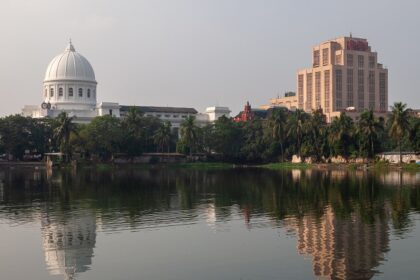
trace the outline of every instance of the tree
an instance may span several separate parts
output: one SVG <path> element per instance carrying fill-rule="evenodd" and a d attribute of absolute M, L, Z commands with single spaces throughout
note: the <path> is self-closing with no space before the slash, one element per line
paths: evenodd
<path fill-rule="evenodd" d="M 407 134 L 410 125 L 409 120 L 409 112 L 406 105 L 401 102 L 396 102 L 391 108 L 392 113 L 391 114 L 389 135 L 397 142 L 399 151 L 400 161 L 400 165 L 402 162 L 402 157 L 401 144 L 403 137 Z"/>
<path fill-rule="evenodd" d="M 167 147 L 167 151 L 168 153 L 170 152 L 171 132 L 171 123 L 167 121 L 168 122 L 163 123 L 159 129 L 157 129 L 153 136 L 155 143 L 159 149 L 163 152 L 165 146 Z"/>
<path fill-rule="evenodd" d="M 47 150 L 48 140 L 51 136 L 51 124 L 47 121 L 42 121 L 19 115 L 12 115 L 0 119 L 0 145 L 2 150 L 16 159 L 23 159 L 24 155 L 26 151 L 41 153 L 41 154 Z"/>
<path fill-rule="evenodd" d="M 181 124 L 181 141 L 188 147 L 190 155 L 192 154 L 192 150 L 195 148 L 197 141 L 197 132 L 198 128 L 195 123 L 195 117 L 193 116 L 188 116 Z"/>
<path fill-rule="evenodd" d="M 233 120 L 224 116 L 223 116 L 216 120 L 214 125 L 213 140 L 214 149 L 217 153 L 221 153 L 225 159 L 230 160 L 238 160 L 240 157 L 241 148 L 243 144 L 243 130 L 241 124 L 233 122 Z"/>
<path fill-rule="evenodd" d="M 304 131 L 305 135 L 303 139 L 302 145 L 305 149 L 304 154 L 311 154 L 315 156 L 317 161 L 321 160 L 322 156 L 324 155 L 325 149 L 327 145 L 327 126 L 325 116 L 323 113 L 322 109 L 316 109 L 312 114 L 309 119 L 304 125 Z"/>
<path fill-rule="evenodd" d="M 96 154 L 102 159 L 107 159 L 120 150 L 121 145 L 123 136 L 124 133 L 120 124 L 120 120 L 113 116 L 107 115 L 96 117 L 89 124 L 84 127 L 80 133 L 83 138 L 88 150 L 92 153 Z"/>
<path fill-rule="evenodd" d="M 287 136 L 291 138 L 295 138 L 295 148 L 297 153 L 300 158 L 301 155 L 301 147 L 303 139 L 304 133 L 304 127 L 305 123 L 308 119 L 308 115 L 302 110 L 298 109 L 288 118 L 287 125 Z"/>
<path fill-rule="evenodd" d="M 284 144 L 286 133 L 286 132 L 287 110 L 282 108 L 275 108 L 272 112 L 270 118 L 269 116 L 268 125 L 271 132 L 271 136 L 274 141 L 278 141 L 280 145 L 282 163 L 284 160 Z"/>
<path fill-rule="evenodd" d="M 123 145 L 122 146 L 122 150 L 127 153 L 130 157 L 135 156 L 141 155 L 144 149 L 145 143 L 145 137 L 143 120 L 143 116 L 141 112 L 135 107 L 130 107 L 128 112 L 124 119 L 121 120 L 121 125 L 125 133 L 124 133 L 122 141 Z"/>
<path fill-rule="evenodd" d="M 372 110 L 365 110 L 360 116 L 357 129 L 359 137 L 362 141 L 366 139 L 368 146 L 368 156 L 374 157 L 375 153 L 375 141 L 377 138 L 378 134 L 383 128 L 381 122 L 375 118 Z"/>
<path fill-rule="evenodd" d="M 413 117 L 411 118 L 410 119 L 410 128 L 409 135 L 410 143 L 415 152 L 419 152 L 420 150 L 420 119 L 418 118 Z"/>
<path fill-rule="evenodd" d="M 77 129 L 76 125 L 73 121 L 74 117 L 69 117 L 67 113 L 63 112 L 58 115 L 58 116 L 55 121 L 56 121 L 56 126 L 54 130 L 54 137 L 56 140 L 60 149 L 60 152 L 66 155 L 66 160 L 68 160 L 71 156 L 72 150 L 71 152 L 70 141 L 69 142 L 71 133 L 77 133 Z"/>
<path fill-rule="evenodd" d="M 330 142 L 334 155 L 343 155 L 347 159 L 349 156 L 349 148 L 352 142 L 352 137 L 353 123 L 352 119 L 343 112 L 342 111 L 339 118 L 334 118 L 330 126 L 329 133 L 329 138 Z"/>

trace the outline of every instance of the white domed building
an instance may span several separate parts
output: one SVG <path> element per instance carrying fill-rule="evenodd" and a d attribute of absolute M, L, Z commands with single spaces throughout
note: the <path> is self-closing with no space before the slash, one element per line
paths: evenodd
<path fill-rule="evenodd" d="M 39 105 L 26 105 L 22 110 L 22 115 L 34 118 L 44 118 L 48 117 L 53 118 L 57 117 L 60 113 L 65 112 L 70 116 L 75 117 L 74 121 L 78 123 L 89 123 L 94 117 L 106 115 L 112 115 L 116 117 L 124 117 L 128 112 L 131 107 L 135 107 L 146 116 L 152 116 L 162 120 L 171 122 L 173 128 L 179 128 L 184 119 L 191 115 L 195 116 L 197 121 L 198 125 L 204 125 L 210 122 L 213 122 L 223 115 L 229 116 L 230 112 L 229 108 L 225 107 L 208 107 L 204 113 L 198 113 L 194 108 L 176 107 L 132 106 L 121 106 L 117 103 L 113 102 L 97 102 L 97 82 L 93 68 L 87 59 L 76 51 L 71 41 L 70 41 L 64 52 L 54 57 L 47 67 L 43 83 L 42 94 L 42 100 Z"/>
<path fill-rule="evenodd" d="M 75 121 L 81 123 L 89 122 L 93 118 L 99 115 L 110 114 L 119 117 L 119 104 L 110 102 L 97 104 L 97 83 L 93 68 L 87 59 L 82 55 L 76 51 L 73 45 L 70 41 L 64 52 L 54 57 L 47 67 L 43 83 L 42 103 L 37 106 L 25 106 L 23 110 L 23 115 L 36 118 L 51 117 L 56 117 L 62 112 L 66 112 L 71 116 L 75 116 Z"/>

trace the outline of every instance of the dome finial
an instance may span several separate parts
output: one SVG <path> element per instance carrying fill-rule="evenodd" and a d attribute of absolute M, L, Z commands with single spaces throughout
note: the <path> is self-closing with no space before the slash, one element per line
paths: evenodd
<path fill-rule="evenodd" d="M 74 52 L 75 50 L 74 46 L 73 46 L 71 38 L 69 39 L 69 43 L 65 50 L 67 51 L 71 51 Z"/>

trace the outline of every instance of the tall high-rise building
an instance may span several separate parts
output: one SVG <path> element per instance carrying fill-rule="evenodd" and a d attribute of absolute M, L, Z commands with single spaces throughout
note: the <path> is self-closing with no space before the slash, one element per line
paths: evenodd
<path fill-rule="evenodd" d="M 378 63 L 378 57 L 377 53 L 372 51 L 367 40 L 360 38 L 355 38 L 350 35 L 350 37 L 343 37 L 326 41 L 312 48 L 312 67 L 298 71 L 297 76 L 297 86 L 298 108 L 308 112 L 321 108 L 329 121 L 333 118 L 339 116 L 341 112 L 347 111 L 350 116 L 355 117 L 361 112 L 366 109 L 372 109 L 376 114 L 385 115 L 388 109 L 388 71 L 382 64 Z"/>

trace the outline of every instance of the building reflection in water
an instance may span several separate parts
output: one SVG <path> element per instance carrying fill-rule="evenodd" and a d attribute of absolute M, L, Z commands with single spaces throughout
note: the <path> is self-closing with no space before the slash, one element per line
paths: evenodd
<path fill-rule="evenodd" d="M 350 217 L 343 218 L 336 215 L 329 205 L 320 218 L 315 215 L 306 215 L 300 218 L 288 217 L 285 221 L 286 228 L 295 232 L 297 239 L 297 250 L 299 254 L 311 257 L 314 275 L 322 279 L 369 279 L 373 277 L 376 272 L 374 268 L 378 266 L 384 259 L 384 255 L 389 249 L 389 234 L 388 219 L 377 215 L 373 218 L 375 219 L 369 223 L 363 221 L 360 214 L 353 212 Z"/>
<path fill-rule="evenodd" d="M 48 213 L 42 215 L 42 234 L 46 265 L 51 275 L 63 275 L 65 279 L 76 279 L 77 274 L 87 271 L 92 263 L 93 251 L 96 240 L 96 220 L 95 215 L 92 211 L 86 210 L 73 212 L 67 217 L 50 216 Z"/>

